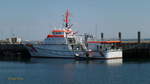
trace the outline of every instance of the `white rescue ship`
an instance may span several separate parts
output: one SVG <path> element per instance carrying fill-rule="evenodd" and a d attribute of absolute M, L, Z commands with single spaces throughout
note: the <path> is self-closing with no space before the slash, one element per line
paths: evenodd
<path fill-rule="evenodd" d="M 69 18 L 70 14 L 68 10 L 67 11 L 65 14 L 65 27 L 62 29 L 60 29 L 52 30 L 52 34 L 47 35 L 47 36 L 43 42 L 38 44 L 26 44 L 26 46 L 32 57 L 40 57 L 63 58 L 95 58 L 105 59 L 110 58 L 108 59 L 115 58 L 122 58 L 122 50 L 120 49 L 113 48 L 109 48 L 109 46 L 105 46 L 106 44 L 105 45 L 100 42 L 92 41 L 84 41 L 86 40 L 81 37 L 76 35 L 76 31 L 75 33 L 71 28 L 72 25 L 69 24 Z"/>

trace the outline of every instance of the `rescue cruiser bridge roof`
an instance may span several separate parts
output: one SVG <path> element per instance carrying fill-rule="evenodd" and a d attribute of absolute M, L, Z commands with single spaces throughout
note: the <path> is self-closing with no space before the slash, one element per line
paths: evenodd
<path fill-rule="evenodd" d="M 54 30 L 51 32 L 73 32 L 70 30 Z"/>

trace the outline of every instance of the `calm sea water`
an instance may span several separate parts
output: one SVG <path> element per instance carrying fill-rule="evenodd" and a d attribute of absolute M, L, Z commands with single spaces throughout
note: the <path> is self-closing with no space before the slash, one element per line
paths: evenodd
<path fill-rule="evenodd" d="M 122 59 L 105 61 L 103 60 L 81 61 L 77 61 L 68 59 L 45 59 L 33 58 L 35 59 L 31 59 L 31 61 L 27 62 L 17 62 L 11 61 L 13 62 L 7 61 L 0 61 L 0 84 L 149 84 L 150 82 L 150 61 L 144 62 L 122 62 Z"/>

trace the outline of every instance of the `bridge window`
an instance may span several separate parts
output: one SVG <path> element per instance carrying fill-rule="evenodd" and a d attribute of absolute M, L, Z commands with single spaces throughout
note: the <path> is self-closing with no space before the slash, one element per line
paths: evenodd
<path fill-rule="evenodd" d="M 64 32 L 52 32 L 53 35 L 60 35 L 64 34 Z"/>

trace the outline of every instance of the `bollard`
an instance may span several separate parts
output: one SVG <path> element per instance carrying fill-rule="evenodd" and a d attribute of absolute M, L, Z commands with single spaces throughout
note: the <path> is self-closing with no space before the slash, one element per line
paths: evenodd
<path fill-rule="evenodd" d="M 141 43 L 141 34 L 139 30 L 137 34 L 139 35 L 137 35 L 138 37 L 138 43 Z"/>
<path fill-rule="evenodd" d="M 104 35 L 102 31 L 101 35 L 101 39 L 103 42 L 104 38 Z"/>
<path fill-rule="evenodd" d="M 122 38 L 121 37 L 121 32 L 120 33 L 119 31 L 118 36 L 120 42 Z"/>

